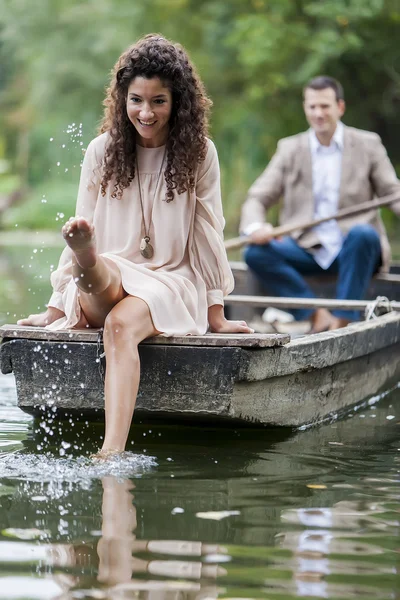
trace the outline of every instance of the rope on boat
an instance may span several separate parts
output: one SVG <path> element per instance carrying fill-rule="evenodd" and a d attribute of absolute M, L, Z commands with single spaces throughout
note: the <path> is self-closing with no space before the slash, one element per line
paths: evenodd
<path fill-rule="evenodd" d="M 96 348 L 96 361 L 98 365 L 98 369 L 102 382 L 104 383 L 105 376 L 105 372 L 104 359 L 106 354 L 103 347 L 103 328 L 100 328 L 97 335 Z M 103 349 L 103 352 L 100 351 Z"/>
<path fill-rule="evenodd" d="M 368 321 L 377 318 L 382 315 L 393 311 L 393 306 L 392 308 L 391 302 L 387 297 L 383 296 L 378 296 L 377 298 L 369 303 L 368 304 L 365 309 L 365 320 Z"/>

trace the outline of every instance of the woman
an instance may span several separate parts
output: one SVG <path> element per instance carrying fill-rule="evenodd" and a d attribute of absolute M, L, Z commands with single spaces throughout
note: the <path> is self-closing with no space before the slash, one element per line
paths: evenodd
<path fill-rule="evenodd" d="M 208 325 L 216 333 L 251 332 L 244 321 L 226 321 L 223 310 L 223 296 L 233 291 L 233 279 L 223 244 L 223 220 L 217 155 L 214 145 L 207 137 L 207 113 L 210 105 L 201 82 L 182 47 L 156 35 L 147 35 L 122 54 L 116 64 L 105 102 L 105 111 L 100 135 L 89 144 L 83 161 L 76 213 L 62 229 L 67 246 L 62 254 L 58 268 L 50 277 L 54 290 L 45 313 L 19 320 L 20 325 L 47 326 L 53 329 L 80 327 L 104 327 L 104 346 L 106 355 L 105 402 L 106 431 L 101 456 L 124 451 L 135 404 L 140 375 L 138 344 L 146 338 L 160 334 L 205 334 Z"/>

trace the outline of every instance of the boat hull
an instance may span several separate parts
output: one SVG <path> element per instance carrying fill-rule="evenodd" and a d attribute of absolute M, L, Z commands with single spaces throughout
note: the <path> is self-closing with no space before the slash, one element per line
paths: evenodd
<path fill-rule="evenodd" d="M 155 339 L 140 345 L 142 375 L 134 419 L 156 420 L 225 421 L 234 424 L 297 427 L 329 419 L 400 381 L 400 313 L 391 313 L 367 322 L 360 322 L 336 331 L 307 336 L 289 342 L 289 336 L 282 335 L 258 335 L 259 344 L 245 345 L 250 336 L 207 336 Z M 103 365 L 95 332 L 58 332 L 52 339 L 52 332 L 4 326 L 0 330 L 3 340 L 0 349 L 2 373 L 14 373 L 17 387 L 18 405 L 21 409 L 36 416 L 52 410 L 56 417 L 104 418 Z"/>

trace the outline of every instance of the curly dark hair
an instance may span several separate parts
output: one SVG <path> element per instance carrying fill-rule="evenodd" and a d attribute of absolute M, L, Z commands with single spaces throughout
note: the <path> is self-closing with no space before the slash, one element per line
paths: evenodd
<path fill-rule="evenodd" d="M 167 188 L 165 201 L 169 202 L 174 199 L 174 189 L 179 194 L 187 190 L 194 191 L 196 169 L 206 156 L 208 125 L 208 113 L 212 103 L 206 95 L 203 84 L 183 47 L 156 34 L 149 34 L 128 48 L 119 58 L 112 72 L 112 79 L 104 103 L 105 109 L 99 133 L 109 132 L 110 137 L 105 153 L 101 186 L 101 192 L 104 196 L 110 180 L 114 179 L 113 198 L 119 198 L 135 177 L 136 151 L 136 130 L 127 115 L 126 100 L 129 86 L 133 79 L 138 76 L 148 79 L 158 77 L 166 88 L 170 89 L 172 96 L 172 110 L 169 122 L 169 133 L 166 145 L 167 154 L 166 167 L 164 172 Z"/>

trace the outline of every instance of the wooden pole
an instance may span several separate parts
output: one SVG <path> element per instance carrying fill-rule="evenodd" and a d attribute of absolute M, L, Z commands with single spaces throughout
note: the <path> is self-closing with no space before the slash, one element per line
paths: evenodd
<path fill-rule="evenodd" d="M 394 203 L 400 201 L 400 192 L 395 193 L 381 198 L 382 199 L 373 200 L 351 207 L 340 210 L 336 214 L 311 221 L 290 225 L 275 227 L 271 232 L 271 237 L 274 238 L 289 234 L 295 231 L 302 230 L 306 230 L 328 221 L 333 220 L 340 220 L 347 217 L 383 207 Z M 239 237 L 224 241 L 226 250 L 230 250 L 239 248 L 249 243 L 249 239 L 246 235 Z"/>
<path fill-rule="evenodd" d="M 282 309 L 295 308 L 305 309 L 309 308 L 313 309 L 318 308 L 349 310 L 364 310 L 374 304 L 375 300 L 344 300 L 316 298 L 295 298 L 283 297 L 261 296 L 237 295 L 231 295 L 224 298 L 224 303 L 231 305 L 246 305 L 265 308 L 269 307 L 273 307 Z M 388 305 L 394 311 L 400 311 L 400 302 L 396 301 L 390 301 Z M 386 302 L 380 301 L 377 306 L 384 306 Z"/>

